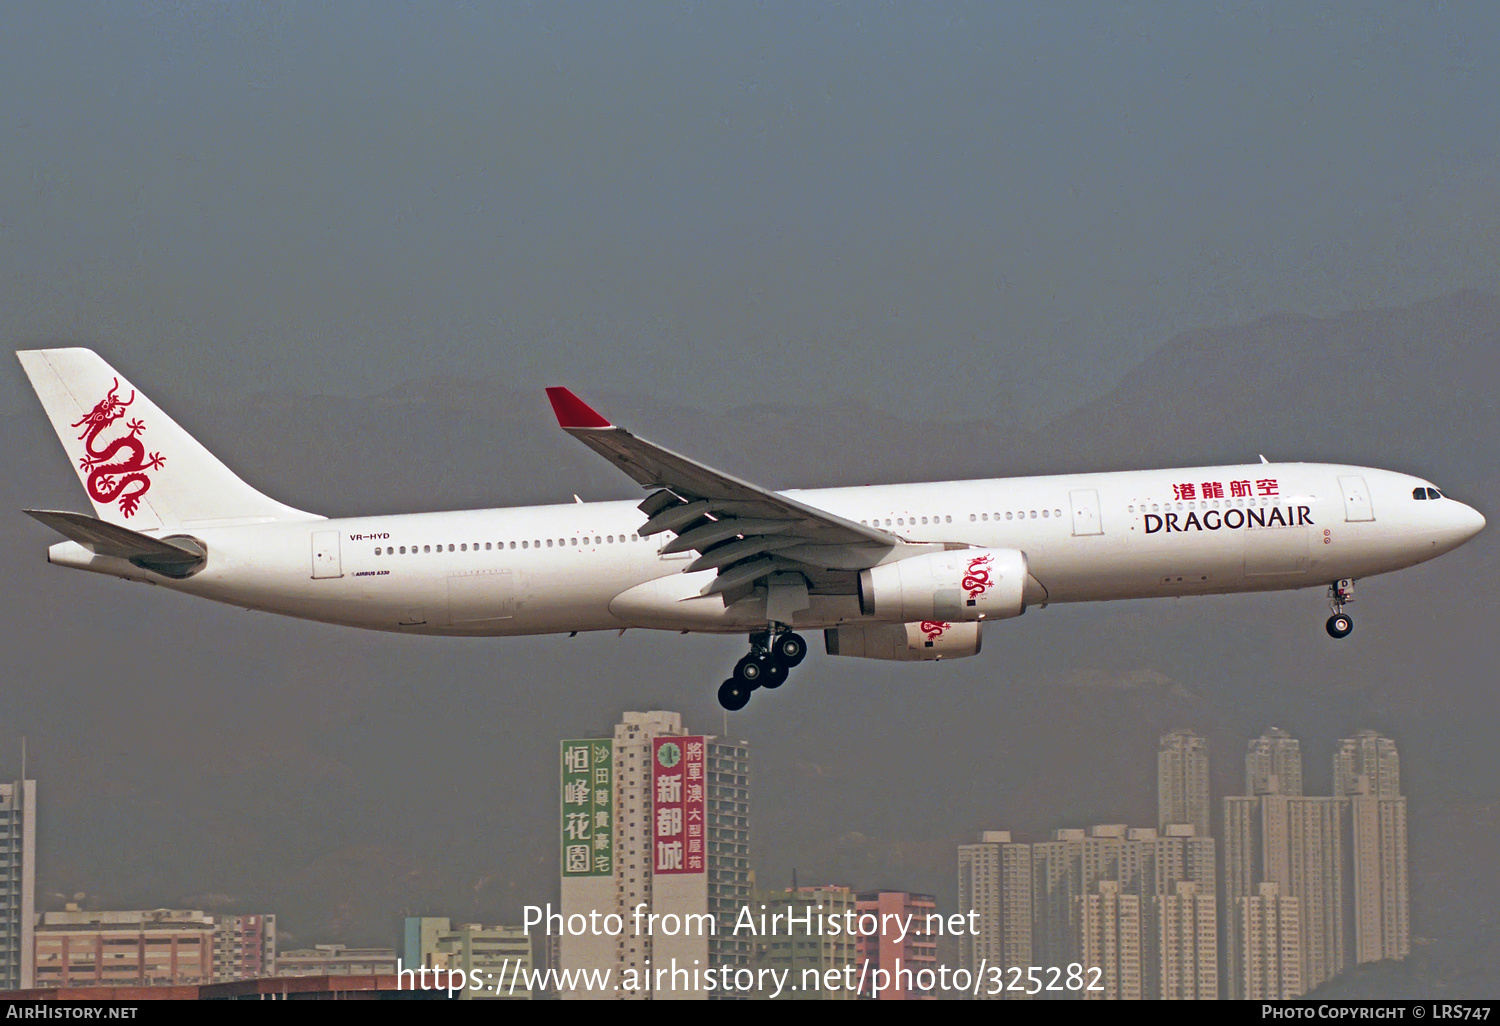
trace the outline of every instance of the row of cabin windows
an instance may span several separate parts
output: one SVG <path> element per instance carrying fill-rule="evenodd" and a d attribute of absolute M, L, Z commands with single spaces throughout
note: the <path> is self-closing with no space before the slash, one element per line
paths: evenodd
<path fill-rule="evenodd" d="M 897 517 L 894 522 L 897 526 L 912 525 L 917 525 L 918 517 Z M 930 518 L 932 524 L 945 523 L 952 523 L 952 516 L 942 517 L 934 516 Z M 878 517 L 873 520 L 862 520 L 861 524 L 868 526 L 882 526 L 882 522 Z M 929 517 L 920 517 L 920 524 L 929 524 Z M 892 526 L 892 519 L 886 518 L 883 526 Z"/>
<path fill-rule="evenodd" d="M 579 538 L 566 538 L 508 542 L 510 550 L 535 548 L 576 546 L 580 544 Z M 397 546 L 375 547 L 375 555 L 418 554 L 419 547 L 415 545 L 409 546 Z M 476 542 L 471 545 L 467 543 L 447 543 L 446 552 L 454 552 L 481 551 L 480 543 Z M 627 539 L 625 535 L 608 535 L 593 537 L 593 545 L 625 543 Z M 503 550 L 507 548 L 507 542 L 493 543 L 485 542 L 482 550 L 489 551 L 495 548 Z M 422 545 L 420 553 L 434 552 L 434 545 Z M 631 543 L 642 540 L 636 533 L 627 537 Z M 440 553 L 445 551 L 444 544 L 437 544 L 435 550 Z M 589 538 L 585 535 L 582 540 L 583 545 L 589 544 Z"/>
<path fill-rule="evenodd" d="M 1059 518 L 1063 515 L 1060 509 L 1048 510 L 1044 509 L 1039 512 L 1037 510 L 1023 511 L 997 512 L 992 515 L 988 513 L 969 514 L 970 522 L 1004 520 L 1048 518 L 1054 516 Z M 911 526 L 946 523 L 952 524 L 953 520 L 951 516 L 934 517 L 900 517 L 860 521 L 867 526 Z"/>
<path fill-rule="evenodd" d="M 1150 504 L 1149 512 L 1156 512 L 1176 510 L 1213 509 L 1220 509 L 1220 500 L 1205 500 L 1198 502 L 1189 500 L 1185 502 L 1180 501 Z M 1239 498 L 1222 500 L 1224 508 L 1251 506 L 1257 505 L 1257 497 Z M 1143 502 L 1138 505 L 1133 504 L 1128 506 L 1128 512 L 1148 512 L 1148 505 Z M 1258 504 L 1265 506 L 1274 505 L 1277 497 L 1261 497 Z"/>

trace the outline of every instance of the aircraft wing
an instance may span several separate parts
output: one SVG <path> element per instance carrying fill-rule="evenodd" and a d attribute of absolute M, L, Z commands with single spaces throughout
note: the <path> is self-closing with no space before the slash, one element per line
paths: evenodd
<path fill-rule="evenodd" d="M 648 519 L 639 532 L 648 536 L 671 530 L 678 535 L 663 547 L 663 553 L 696 551 L 701 554 L 685 571 L 716 569 L 719 575 L 704 593 L 733 591 L 779 571 L 797 571 L 807 577 L 813 591 L 852 592 L 854 573 L 882 561 L 892 549 L 909 544 L 887 531 L 853 522 L 705 466 L 616 427 L 564 387 L 546 389 L 561 427 L 653 492 L 639 507 Z"/>

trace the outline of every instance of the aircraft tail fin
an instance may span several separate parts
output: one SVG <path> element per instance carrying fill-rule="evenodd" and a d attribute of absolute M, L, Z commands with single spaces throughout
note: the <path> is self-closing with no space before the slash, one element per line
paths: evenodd
<path fill-rule="evenodd" d="M 147 530 L 154 528 L 230 525 L 317 517 L 277 502 L 244 482 L 93 351 L 81 348 L 21 351 L 18 356 L 99 517 L 103 522 Z"/>

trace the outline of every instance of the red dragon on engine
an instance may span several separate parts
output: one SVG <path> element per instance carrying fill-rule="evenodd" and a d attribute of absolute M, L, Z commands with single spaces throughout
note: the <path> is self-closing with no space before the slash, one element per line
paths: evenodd
<path fill-rule="evenodd" d="M 995 582 L 991 580 L 990 573 L 987 567 L 994 559 L 987 555 L 973 559 L 969 563 L 967 573 L 961 582 L 961 586 L 973 600 L 993 587 Z"/>
<path fill-rule="evenodd" d="M 155 452 L 148 454 L 137 436 L 146 429 L 142 420 L 133 419 L 127 423 L 128 434 L 100 444 L 100 433 L 124 415 L 125 408 L 135 401 L 134 390 L 129 400 L 120 401 L 117 397 L 119 383 L 116 377 L 113 388 L 89 413 L 71 426 L 86 428 L 78 439 L 85 441 L 85 454 L 80 460 L 80 469 L 88 474 L 86 489 L 93 500 L 103 503 L 118 501 L 122 515 L 128 519 L 137 511 L 142 496 L 150 489 L 151 480 L 145 471 L 160 469 L 165 463 L 164 457 Z M 126 458 L 113 462 L 122 451 L 129 453 Z"/>

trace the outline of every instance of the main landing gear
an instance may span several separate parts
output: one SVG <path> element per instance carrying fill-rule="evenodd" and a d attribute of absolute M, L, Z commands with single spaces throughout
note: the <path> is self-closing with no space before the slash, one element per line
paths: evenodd
<path fill-rule="evenodd" d="M 801 636 L 775 624 L 771 630 L 750 635 L 751 652 L 738 661 L 731 677 L 723 682 L 718 691 L 719 703 L 727 710 L 736 711 L 745 707 L 753 691 L 759 688 L 775 689 L 785 682 L 790 670 L 802 662 L 807 652 L 807 644 Z"/>
<path fill-rule="evenodd" d="M 1329 592 L 1330 606 L 1334 614 L 1327 621 L 1326 628 L 1329 635 L 1336 639 L 1341 639 L 1349 635 L 1353 628 L 1353 618 L 1344 612 L 1344 606 L 1353 602 L 1354 581 L 1350 579 L 1342 579 L 1330 585 Z"/>

